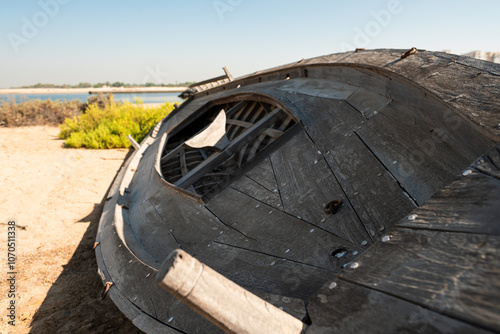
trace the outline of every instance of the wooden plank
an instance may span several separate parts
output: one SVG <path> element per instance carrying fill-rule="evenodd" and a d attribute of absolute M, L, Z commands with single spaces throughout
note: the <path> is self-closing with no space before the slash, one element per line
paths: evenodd
<path fill-rule="evenodd" d="M 226 122 L 227 124 L 234 125 L 248 129 L 249 128 L 254 125 L 252 123 L 244 121 L 231 119 L 227 119 Z M 269 128 L 270 129 L 266 129 L 263 133 L 275 139 L 276 138 L 280 136 L 284 132 L 275 129 Z"/>
<path fill-rule="evenodd" d="M 381 52 L 381 50 L 359 50 L 354 52 L 346 58 L 342 60 L 343 63 L 354 64 L 360 64 L 366 66 L 372 66 L 376 68 L 382 68 L 387 65 L 395 61 L 401 60 L 401 54 L 408 50 L 406 49 L 386 49 Z"/>
<path fill-rule="evenodd" d="M 245 101 L 244 107 L 240 108 L 237 111 L 229 113 L 228 112 L 227 119 L 238 119 L 242 114 L 246 115 L 250 113 L 257 107 L 258 107 L 258 102 L 255 101 L 251 102 L 247 102 Z M 227 131 L 227 135 L 230 140 L 232 140 L 239 134 L 243 131 L 242 129 L 234 125 L 229 124 Z M 243 101 L 239 103 L 240 105 Z"/>
<path fill-rule="evenodd" d="M 245 108 L 241 109 L 236 113 L 228 115 L 228 119 L 235 120 L 241 119 L 242 120 L 246 120 L 252 114 L 252 118 L 256 118 L 264 108 L 263 107 L 259 102 L 254 101 L 250 102 L 251 101 L 246 101 L 247 105 L 246 104 Z M 252 124 L 255 122 L 251 122 Z M 241 103 L 243 102 L 238 102 Z"/>
<path fill-rule="evenodd" d="M 186 151 L 184 145 L 183 148 L 180 152 L 180 162 L 181 172 L 182 176 L 186 175 L 188 172 L 187 164 L 186 159 Z"/>
<path fill-rule="evenodd" d="M 374 290 L 369 289 L 338 279 L 334 279 L 327 282 L 308 302 L 308 309 L 312 324 L 308 327 L 307 334 L 326 333 L 416 333 L 491 333 L 491 332 L 469 324 L 443 315 L 438 312 L 434 312 L 411 303 Z"/>
<path fill-rule="evenodd" d="M 213 242 L 210 247 L 206 247 L 203 251 L 197 253 L 195 257 L 229 279 L 241 286 L 264 298 L 275 306 L 284 307 L 284 311 L 293 314 L 302 314 L 304 305 L 297 305 L 293 298 L 306 300 L 312 296 L 326 281 L 332 277 L 332 272 L 327 270 L 288 260 L 281 257 L 277 257 L 229 245 Z"/>
<path fill-rule="evenodd" d="M 203 85 L 221 80 L 227 79 L 228 78 L 227 74 L 220 76 L 205 80 L 198 82 L 187 87 L 191 88 Z"/>
<path fill-rule="evenodd" d="M 232 188 L 268 205 L 280 210 L 284 210 L 279 193 L 270 190 L 264 187 L 255 181 L 246 176 L 244 176 L 231 184 Z"/>
<path fill-rule="evenodd" d="M 457 79 L 463 74 L 455 72 L 458 68 L 454 66 L 445 70 L 446 66 L 440 69 L 446 72 L 433 76 L 428 81 L 439 81 L 439 90 L 446 92 L 438 98 L 423 89 L 428 88 L 427 81 L 421 82 L 425 87 L 409 85 L 405 79 L 394 77 L 391 83 L 391 95 L 394 101 L 405 101 L 406 105 L 411 106 L 411 112 L 424 120 L 434 128 L 439 128 L 442 132 L 441 136 L 447 138 L 449 143 L 453 144 L 455 149 L 472 161 L 489 150 L 500 138 L 488 139 L 492 136 L 481 128 L 487 126 L 493 128 L 500 123 L 500 116 L 492 103 L 477 103 L 481 100 L 490 101 L 491 97 L 483 93 L 473 98 L 468 93 L 486 90 L 484 86 L 480 85 L 476 82 L 467 91 L 465 82 Z M 472 109 L 464 110 L 465 104 L 472 104 Z M 484 84 L 491 84 L 489 81 Z"/>
<path fill-rule="evenodd" d="M 496 127 L 500 121 L 500 114 L 498 114 L 498 105 L 491 98 L 500 94 L 500 88 L 498 84 L 498 75 L 490 72 L 492 66 L 498 71 L 500 67 L 496 64 L 475 59 L 471 61 L 462 62 L 466 57 L 438 52 L 426 52 L 426 54 L 415 58 L 410 62 L 402 62 L 392 70 L 406 77 L 411 79 L 423 88 L 435 94 L 449 106 L 463 116 L 467 116 L 463 120 L 470 124 L 469 120 L 475 123 L 475 128 L 482 127 L 482 136 L 472 138 L 468 145 L 476 144 L 476 148 L 484 149 L 480 154 L 484 153 L 489 147 L 482 147 L 478 145 L 485 135 L 490 137 L 495 142 L 499 141 L 500 130 Z M 481 64 L 490 63 L 487 67 L 480 65 Z M 394 86 L 394 92 L 397 92 L 396 82 Z M 462 128 L 463 133 L 468 129 Z M 418 62 L 418 58 L 425 60 Z"/>
<path fill-rule="evenodd" d="M 366 89 L 361 87 L 352 94 L 345 100 L 363 115 L 367 118 L 370 118 L 375 115 L 391 102 L 391 100 L 385 96 L 372 91 Z"/>
<path fill-rule="evenodd" d="M 225 65 L 223 68 L 223 69 L 225 73 L 227 78 L 229 81 L 233 81 L 234 79 L 232 75 L 229 71 Z"/>
<path fill-rule="evenodd" d="M 359 138 L 355 135 L 354 131 L 364 124 L 365 120 L 363 116 L 345 102 L 330 99 L 290 96 L 286 98 L 295 106 L 295 111 L 304 124 L 305 129 L 324 156 L 329 166 L 335 175 L 344 192 L 372 238 L 376 239 L 415 208 L 413 202 L 406 196 L 397 182 L 387 170 Z"/>
<path fill-rule="evenodd" d="M 213 121 L 204 129 L 192 137 L 185 141 L 186 146 L 193 148 L 216 147 L 221 150 L 228 144 L 228 140 L 226 136 L 226 113 L 222 108 L 219 112 Z"/>
<path fill-rule="evenodd" d="M 302 220 L 275 209 L 231 188 L 227 189 L 209 202 L 206 207 L 231 229 L 220 235 L 216 240 L 217 242 L 263 253 L 301 263 L 337 272 L 349 259 L 354 257 L 353 253 L 361 251 L 361 248 L 346 241 L 332 234 Z M 339 250 L 346 255 L 339 257 L 335 256 Z M 243 208 L 236 212 L 235 207 Z"/>
<path fill-rule="evenodd" d="M 204 206 L 189 200 L 188 200 L 171 189 L 165 188 L 152 195 L 145 205 L 152 207 L 162 219 L 162 225 L 155 231 L 153 226 L 139 221 L 141 217 L 137 215 L 134 216 L 135 223 L 142 226 L 140 227 L 145 230 L 141 233 L 145 235 L 149 234 L 150 243 L 155 244 L 160 244 L 171 234 L 183 249 L 191 253 L 197 250 L 206 248 L 208 244 L 218 236 L 221 231 L 224 232 L 228 229 L 216 219 Z M 167 256 L 163 252 L 156 255 L 161 261 Z"/>
<path fill-rule="evenodd" d="M 390 87 L 392 79 L 384 70 L 348 65 L 346 66 L 317 66 L 308 68 L 309 76 L 311 79 L 318 78 L 322 79 L 340 81 L 356 87 L 362 87 L 365 89 L 383 96 L 390 96 Z"/>
<path fill-rule="evenodd" d="M 278 89 L 284 92 L 302 94 L 314 97 L 318 97 L 344 100 L 357 90 L 357 87 L 346 83 L 335 80 L 325 80 L 319 79 L 313 80 L 302 78 L 295 78 L 297 79 L 290 80 L 281 84 Z"/>
<path fill-rule="evenodd" d="M 500 235 L 500 180 L 478 172 L 474 172 L 453 182 L 438 192 L 422 206 L 412 212 L 412 215 L 398 223 L 398 226 L 405 227 L 476 233 L 496 235 Z"/>
<path fill-rule="evenodd" d="M 500 237 L 474 234 L 397 228 L 380 242 L 373 245 L 369 252 L 360 256 L 355 265 L 349 266 L 338 276 L 348 281 L 401 298 L 445 315 L 496 331 L 500 331 L 500 279 Z"/>
<path fill-rule="evenodd" d="M 310 223 L 333 233 L 338 236 L 359 246 L 365 240 L 371 240 L 362 223 L 357 216 L 350 202 L 340 186 L 321 153 L 303 130 L 272 155 L 271 160 L 274 167 L 280 193 L 285 211 L 294 216 L 298 216 Z M 325 204 L 339 198 L 345 205 L 335 214 L 329 216 L 323 211 Z"/>
<path fill-rule="evenodd" d="M 474 168 L 486 174 L 496 178 L 500 180 L 500 142 L 486 154 L 481 158 L 476 161 L 473 165 Z"/>
<path fill-rule="evenodd" d="M 398 102 L 391 102 L 390 104 L 356 131 L 363 141 L 406 190 L 416 202 L 420 205 L 432 196 L 435 192 L 454 180 L 456 175 L 472 162 L 458 152 L 448 143 L 447 138 L 440 136 L 439 129 L 428 126 L 415 115 L 408 111 L 406 106 Z"/>
<path fill-rule="evenodd" d="M 161 286 L 194 310 L 227 333 L 275 333 L 280 332 L 301 334 L 307 326 L 303 322 L 288 314 L 228 279 L 208 266 L 202 263 L 184 251 L 178 249 L 173 252 L 165 259 L 157 274 L 156 279 Z"/>
<path fill-rule="evenodd" d="M 500 77 L 500 67 L 497 62 L 487 61 L 468 56 L 458 56 L 456 60 L 460 64 L 464 65 L 467 67 L 472 67 L 472 69 L 477 69 L 486 73 L 484 74 L 492 74 Z M 435 52 L 436 55 L 439 52 Z"/>
<path fill-rule="evenodd" d="M 247 105 L 248 102 L 246 101 L 241 101 L 239 102 L 228 110 L 227 109 L 226 115 L 226 119 L 232 118 L 233 115 L 241 110 L 241 108 L 242 108 Z"/>
<path fill-rule="evenodd" d="M 180 242 L 176 239 L 174 230 L 175 224 L 171 224 L 172 222 L 159 215 L 156 209 L 149 200 L 139 203 L 138 203 L 133 206 L 133 210 L 129 213 L 129 218 L 132 223 L 131 226 L 135 237 L 148 253 L 160 263 L 171 252 L 175 249 L 181 247 Z M 160 235 L 162 242 L 152 242 L 151 237 L 153 235 Z"/>
<path fill-rule="evenodd" d="M 246 176 L 258 183 L 267 189 L 274 192 L 278 192 L 278 187 L 275 176 L 272 164 L 271 163 L 270 158 L 267 158 L 264 160 L 247 173 Z"/>

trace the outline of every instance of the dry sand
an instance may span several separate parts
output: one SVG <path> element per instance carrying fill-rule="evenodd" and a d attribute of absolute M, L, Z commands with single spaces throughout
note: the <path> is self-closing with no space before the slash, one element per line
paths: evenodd
<path fill-rule="evenodd" d="M 63 141 L 56 138 L 60 129 L 56 127 L 24 127 L 20 128 L 0 128 L 0 224 L 0 244 L 2 278 L 0 286 L 0 333 L 140 333 L 119 311 L 109 298 L 99 301 L 102 285 L 97 273 L 97 266 L 92 248 L 104 198 L 108 189 L 129 150 L 92 150 L 63 148 Z M 20 225 L 28 225 L 26 230 L 17 229 L 17 319 L 15 328 L 9 325 L 6 310 L 8 305 L 6 276 L 7 270 L 7 225 L 3 225 L 13 218 Z"/>

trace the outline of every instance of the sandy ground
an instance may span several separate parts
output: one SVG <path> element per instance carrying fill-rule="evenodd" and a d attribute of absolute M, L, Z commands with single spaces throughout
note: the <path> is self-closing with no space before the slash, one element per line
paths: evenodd
<path fill-rule="evenodd" d="M 109 298 L 99 299 L 102 285 L 98 276 L 94 253 L 92 249 L 105 194 L 129 150 L 91 150 L 63 148 L 63 141 L 56 138 L 60 129 L 56 127 L 24 127 L 20 128 L 0 128 L 0 243 L 2 279 L 0 286 L 0 333 L 140 333 L 118 310 Z M 26 230 L 17 229 L 16 294 L 16 327 L 9 325 L 6 311 L 9 301 L 8 295 L 7 272 L 7 222 L 13 219 L 20 225 L 27 225 Z"/>

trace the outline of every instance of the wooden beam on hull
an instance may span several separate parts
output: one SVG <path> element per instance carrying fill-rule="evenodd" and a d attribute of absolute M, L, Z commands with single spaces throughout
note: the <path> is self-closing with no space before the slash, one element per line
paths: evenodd
<path fill-rule="evenodd" d="M 197 260 L 187 253 L 179 249 L 171 253 L 163 263 L 157 275 L 158 284 L 227 333 L 269 334 L 280 333 L 299 334 L 304 332 L 307 327 L 303 322 L 286 313 L 239 286 Z"/>

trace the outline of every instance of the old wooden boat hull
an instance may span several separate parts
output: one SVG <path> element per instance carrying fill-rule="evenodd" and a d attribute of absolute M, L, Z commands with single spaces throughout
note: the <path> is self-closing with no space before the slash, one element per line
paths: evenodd
<path fill-rule="evenodd" d="M 228 77 L 193 87 L 189 99 L 157 125 L 123 166 L 110 190 L 100 222 L 96 251 L 100 275 L 113 301 L 137 327 L 148 333 L 217 333 L 221 330 L 158 285 L 155 277 L 164 259 L 174 250 L 180 248 L 230 280 L 302 321 L 308 333 L 343 332 L 443 332 L 500 331 L 500 263 L 500 156 L 499 65 L 445 53 L 420 51 L 402 59 L 403 50 L 375 50 L 343 53 L 305 60 L 235 79 Z"/>

